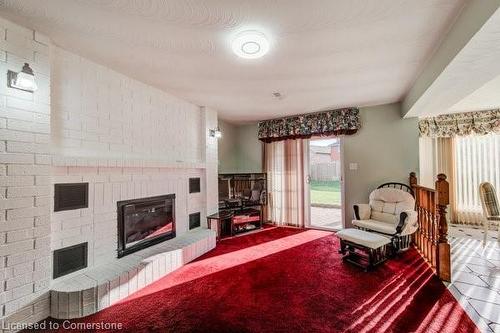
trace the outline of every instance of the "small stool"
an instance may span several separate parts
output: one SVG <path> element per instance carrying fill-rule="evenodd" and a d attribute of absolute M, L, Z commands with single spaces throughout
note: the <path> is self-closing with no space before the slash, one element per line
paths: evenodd
<path fill-rule="evenodd" d="M 352 228 L 349 228 L 338 231 L 336 235 L 340 238 L 340 246 L 339 253 L 343 254 L 343 260 L 349 262 L 362 268 L 367 271 L 384 262 L 387 258 L 388 247 L 391 242 L 390 238 L 384 236 L 379 234 Z"/>

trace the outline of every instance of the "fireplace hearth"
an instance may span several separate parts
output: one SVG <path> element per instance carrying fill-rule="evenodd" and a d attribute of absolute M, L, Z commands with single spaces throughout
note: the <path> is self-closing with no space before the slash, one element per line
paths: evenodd
<path fill-rule="evenodd" d="M 175 194 L 169 194 L 167 195 L 122 201 L 117 202 L 118 228 L 118 258 L 175 237 Z"/>

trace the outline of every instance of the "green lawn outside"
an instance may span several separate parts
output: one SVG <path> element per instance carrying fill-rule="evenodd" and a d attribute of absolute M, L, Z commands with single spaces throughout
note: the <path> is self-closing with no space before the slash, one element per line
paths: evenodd
<path fill-rule="evenodd" d="M 310 185 L 311 191 L 311 204 L 321 204 L 340 205 L 341 201 L 341 196 L 340 181 L 311 181 Z"/>

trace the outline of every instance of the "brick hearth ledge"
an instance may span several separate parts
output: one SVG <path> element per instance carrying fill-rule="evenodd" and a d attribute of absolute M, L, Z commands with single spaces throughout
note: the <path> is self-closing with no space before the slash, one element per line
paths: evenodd
<path fill-rule="evenodd" d="M 51 300 L 51 317 L 59 319 L 68 319 L 86 316 L 110 306 L 124 298 L 179 268 L 207 252 L 215 247 L 215 232 L 207 229 L 196 229 L 183 235 L 113 261 L 107 262 L 91 268 L 80 274 L 74 275 L 56 282 L 51 288 L 50 294 Z"/>

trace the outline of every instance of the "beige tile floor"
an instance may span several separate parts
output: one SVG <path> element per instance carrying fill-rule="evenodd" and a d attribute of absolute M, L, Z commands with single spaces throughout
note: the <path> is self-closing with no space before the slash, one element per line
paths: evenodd
<path fill-rule="evenodd" d="M 483 247 L 482 240 L 484 235 L 482 229 L 476 228 L 468 228 L 463 226 L 453 225 L 449 229 L 449 238 L 451 246 L 452 264 L 452 281 L 448 288 L 478 326 L 482 332 L 500 332 L 500 244 L 497 240 L 497 230 L 488 232 L 487 244 Z"/>

